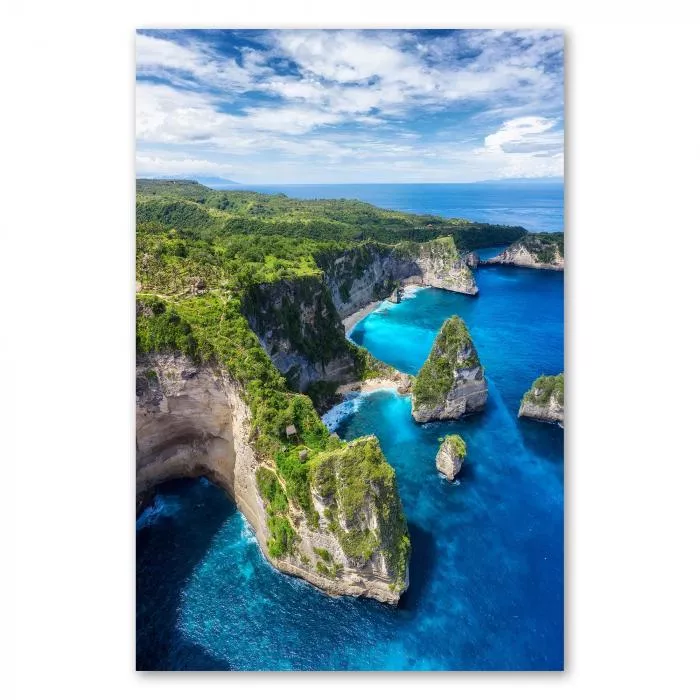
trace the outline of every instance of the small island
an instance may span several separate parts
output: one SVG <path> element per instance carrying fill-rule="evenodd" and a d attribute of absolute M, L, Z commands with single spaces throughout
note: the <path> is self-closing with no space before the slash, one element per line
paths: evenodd
<path fill-rule="evenodd" d="M 513 243 L 502 253 L 483 262 L 480 264 L 499 264 L 540 269 L 559 270 L 564 270 L 564 234 L 530 234 L 522 237 Z"/>
<path fill-rule="evenodd" d="M 437 420 L 454 420 L 468 414 L 483 410 L 486 403 L 488 392 L 483 370 L 474 344 L 467 328 L 462 319 L 455 315 L 444 322 L 434 342 L 430 355 L 419 372 L 414 383 L 412 401 L 412 416 L 419 423 Z"/>
<path fill-rule="evenodd" d="M 467 449 L 465 441 L 458 434 L 450 434 L 445 437 L 437 454 L 436 459 L 436 464 L 437 470 L 445 476 L 449 481 L 453 481 L 460 471 L 467 453 Z"/>
<path fill-rule="evenodd" d="M 563 427 L 564 423 L 564 373 L 554 376 L 543 375 L 534 381 L 530 389 L 523 396 L 517 417 L 525 417 L 544 422 L 557 423 Z"/>

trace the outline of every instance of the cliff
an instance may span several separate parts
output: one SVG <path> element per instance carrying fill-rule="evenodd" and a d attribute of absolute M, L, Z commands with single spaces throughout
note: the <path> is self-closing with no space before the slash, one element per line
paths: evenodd
<path fill-rule="evenodd" d="M 371 302 L 389 296 L 396 287 L 397 283 L 401 285 L 413 283 L 473 295 L 479 291 L 468 263 L 468 255 L 459 252 L 450 236 L 423 243 L 402 243 L 395 245 L 368 243 L 345 251 L 331 259 L 322 259 L 321 264 L 333 303 L 342 318 L 346 317 Z"/>
<path fill-rule="evenodd" d="M 543 375 L 534 381 L 530 389 L 523 395 L 517 417 L 524 417 L 546 422 L 557 423 L 563 427 L 564 423 L 564 373 L 554 376 Z"/>
<path fill-rule="evenodd" d="M 559 270 L 564 270 L 564 238 L 562 234 L 530 234 L 519 239 L 509 246 L 504 252 L 483 262 L 486 264 L 501 264 L 540 269 Z"/>
<path fill-rule="evenodd" d="M 252 285 L 243 297 L 242 311 L 273 363 L 284 376 L 292 390 L 305 391 L 312 382 L 321 381 L 343 382 L 356 378 L 355 360 L 352 349 L 346 340 L 343 325 L 326 286 L 320 274 L 267 283 Z"/>
<path fill-rule="evenodd" d="M 467 452 L 466 444 L 460 436 L 455 434 L 450 434 L 445 437 L 437 454 L 436 459 L 436 466 L 439 472 L 445 475 L 448 480 L 452 481 L 460 471 Z"/>
<path fill-rule="evenodd" d="M 363 438 L 347 444 L 313 427 L 319 439 L 315 442 L 303 433 L 309 428 L 303 417 L 299 421 L 299 439 L 288 440 L 274 461 L 260 452 L 256 445 L 256 420 L 250 409 L 246 390 L 216 363 L 200 364 L 179 353 L 155 352 L 137 354 L 136 391 L 136 495 L 138 507 L 143 505 L 156 485 L 173 478 L 205 476 L 229 493 L 254 530 L 262 551 L 277 569 L 302 578 L 330 594 L 368 597 L 394 604 L 407 587 L 410 544 L 393 470 L 387 463 L 375 438 Z"/>
<path fill-rule="evenodd" d="M 453 316 L 445 321 L 434 342 L 430 355 L 417 375 L 413 390 L 412 403 L 412 414 L 415 420 L 420 423 L 435 420 L 450 420 L 459 418 L 467 414 L 483 410 L 488 396 L 487 386 L 476 349 L 464 322 L 457 316 Z"/>

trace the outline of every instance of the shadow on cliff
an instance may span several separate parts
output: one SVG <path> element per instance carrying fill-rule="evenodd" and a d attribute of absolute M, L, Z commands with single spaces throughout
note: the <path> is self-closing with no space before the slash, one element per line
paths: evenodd
<path fill-rule="evenodd" d="M 419 606 L 427 586 L 433 575 L 436 559 L 436 549 L 434 537 L 430 532 L 409 522 L 408 526 L 412 547 L 411 558 L 409 568 L 409 588 L 401 598 L 398 608 L 415 613 Z"/>
<path fill-rule="evenodd" d="M 216 534 L 236 507 L 218 487 L 199 479 L 186 479 L 165 483 L 156 490 L 156 516 L 136 532 L 136 671 L 189 670 L 229 670 L 229 666 L 183 636 L 177 626 L 181 592 L 196 566 L 203 558 Z"/>

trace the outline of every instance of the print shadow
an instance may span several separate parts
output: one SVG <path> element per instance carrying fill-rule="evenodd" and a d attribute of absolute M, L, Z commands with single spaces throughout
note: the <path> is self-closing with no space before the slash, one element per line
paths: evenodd
<path fill-rule="evenodd" d="M 521 419 L 519 426 L 525 448 L 534 454 L 539 458 L 548 461 L 556 461 L 563 452 L 564 444 L 564 430 L 557 425 L 524 419 Z"/>
<path fill-rule="evenodd" d="M 416 612 L 426 588 L 433 575 L 436 558 L 436 548 L 434 536 L 429 531 L 409 522 L 408 526 L 412 547 L 411 557 L 409 567 L 409 588 L 401 598 L 398 607 L 403 610 L 411 612 Z"/>
<path fill-rule="evenodd" d="M 234 508 L 226 495 L 213 484 L 195 498 L 184 499 L 185 507 L 174 517 L 162 518 L 136 532 L 136 671 L 208 670 L 230 670 L 227 664 L 185 638 L 177 627 L 177 621 L 181 590 L 209 548 L 212 540 Z M 196 481 L 186 479 L 169 482 L 156 489 L 156 493 L 185 493 L 188 488 L 198 488 Z M 201 508 L 207 508 L 207 517 L 202 517 Z M 172 550 L 177 550 L 177 556 L 172 556 Z"/>

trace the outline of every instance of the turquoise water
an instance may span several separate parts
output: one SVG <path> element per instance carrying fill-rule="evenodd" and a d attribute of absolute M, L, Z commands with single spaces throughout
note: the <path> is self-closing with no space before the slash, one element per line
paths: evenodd
<path fill-rule="evenodd" d="M 346 413 L 337 430 L 346 439 L 374 432 L 395 469 L 413 544 L 409 587 L 397 610 L 368 600 L 331 599 L 303 582 L 278 573 L 265 562 L 246 523 L 222 492 L 204 480 L 168 484 L 139 519 L 137 535 L 137 666 L 143 669 L 199 669 L 554 670 L 563 668 L 563 431 L 558 427 L 516 419 L 519 399 L 536 375 L 563 370 L 563 277 L 561 273 L 489 266 L 476 272 L 481 294 L 475 298 L 438 290 L 422 290 L 399 305 L 384 305 L 353 328 L 352 339 L 403 370 L 415 373 L 425 358 L 442 320 L 456 312 L 469 326 L 486 369 L 490 393 L 486 412 L 463 421 L 419 426 L 411 420 L 409 400 L 387 390 L 353 398 L 338 413 Z M 458 482 L 450 484 L 437 476 L 434 461 L 440 435 L 458 431 L 466 440 L 470 452 Z"/>
<path fill-rule="evenodd" d="M 430 214 L 453 218 L 465 218 L 473 221 L 497 224 L 521 226 L 532 232 L 559 232 L 564 230 L 564 186 L 562 180 L 504 181 L 468 183 L 348 184 L 298 185 L 235 185 L 224 189 L 243 189 L 272 194 L 283 193 L 291 197 L 304 199 L 325 198 L 337 198 L 356 199 L 382 207 L 417 214 Z"/>

